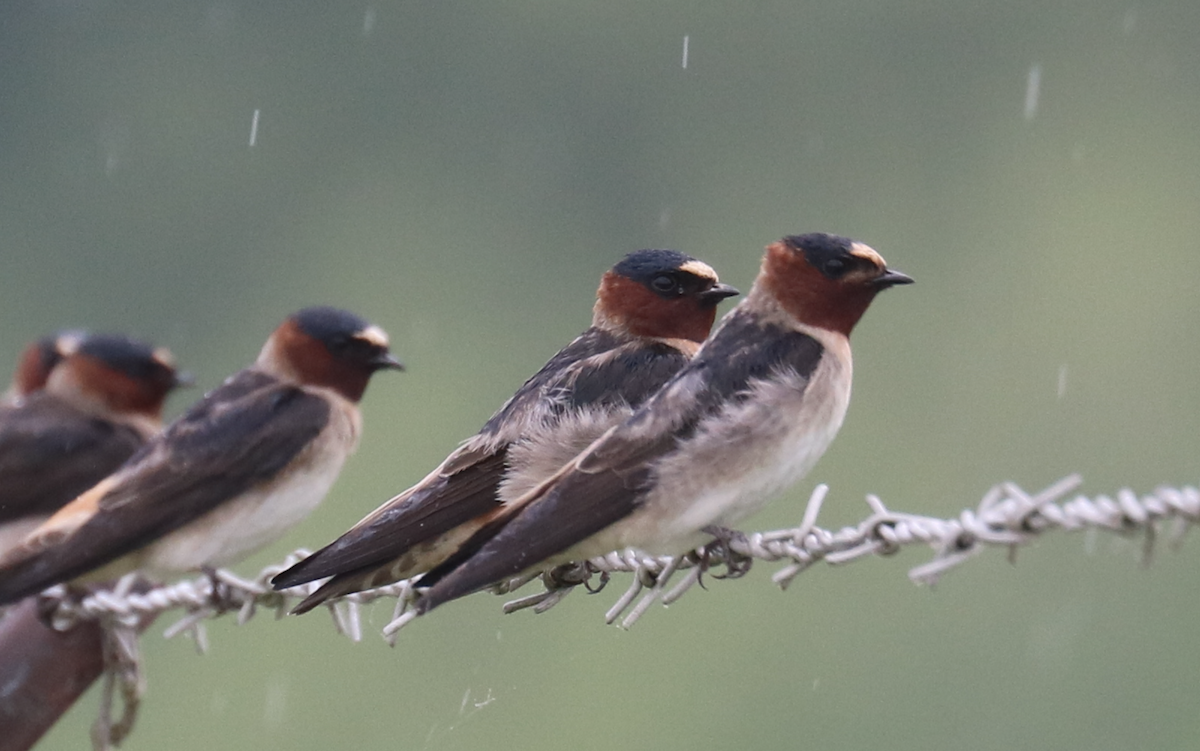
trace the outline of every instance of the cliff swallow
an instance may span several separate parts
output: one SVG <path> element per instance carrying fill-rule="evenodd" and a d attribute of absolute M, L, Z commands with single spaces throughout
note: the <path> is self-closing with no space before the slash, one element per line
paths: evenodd
<path fill-rule="evenodd" d="M 304 517 L 323 499 L 359 438 L 361 420 L 357 405 L 372 374 L 381 369 L 403 367 L 389 352 L 386 332 L 350 313 L 328 307 L 312 307 L 296 313 L 274 330 L 253 366 L 240 371 L 204 397 L 109 476 L 61 509 L 0 559 L 0 604 L 11 602 L 57 583 L 87 575 L 89 581 L 111 579 L 136 568 L 153 577 L 228 564 L 271 542 Z"/>
<path fill-rule="evenodd" d="M 329 598 L 386 584 L 424 572 L 442 562 L 507 503 L 537 485 L 613 425 L 618 424 L 692 358 L 712 327 L 719 301 L 739 293 L 731 286 L 721 283 L 712 267 L 681 252 L 645 249 L 630 254 L 603 275 L 596 297 L 592 326 L 560 351 L 519 389 L 481 429 L 419 483 L 385 503 L 334 542 L 272 580 L 278 589 L 333 575 L 332 579 L 298 605 L 294 612 L 303 613 Z"/>
<path fill-rule="evenodd" d="M 162 406 L 170 390 L 188 383 L 189 376 L 177 372 L 171 353 L 122 336 L 69 332 L 40 340 L 26 348 L 13 381 L 18 398 L 0 407 L 0 553 L 7 550 L 61 507 L 111 473 L 161 429 Z"/>
<path fill-rule="evenodd" d="M 85 335 L 78 331 L 63 331 L 54 335 L 43 337 L 29 344 L 21 353 L 9 387 L 0 399 L 0 406 L 15 403 L 21 398 L 44 388 L 52 370 L 62 359 L 66 351 L 75 348 Z"/>
<path fill-rule="evenodd" d="M 418 612 L 425 612 L 441 604 L 529 570 L 538 570 L 631 547 L 655 554 L 679 554 L 710 539 L 701 530 L 730 525 L 759 509 L 771 496 L 802 478 L 827 448 L 842 423 L 850 399 L 851 365 L 849 334 L 878 291 L 913 280 L 889 268 L 875 250 L 859 242 L 824 234 L 785 237 L 767 248 L 759 274 L 749 295 L 727 316 L 689 364 L 643 404 L 627 421 L 605 434 L 537 488 L 511 503 L 445 564 L 427 574 L 418 585 L 430 586 L 418 601 Z"/>

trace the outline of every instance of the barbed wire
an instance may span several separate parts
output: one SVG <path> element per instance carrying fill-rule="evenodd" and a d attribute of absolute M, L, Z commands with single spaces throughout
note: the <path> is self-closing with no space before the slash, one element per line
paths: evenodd
<path fill-rule="evenodd" d="M 782 589 L 817 562 L 839 566 L 869 556 L 888 556 L 916 543 L 934 547 L 934 558 L 908 571 L 912 582 L 933 585 L 948 571 L 990 547 L 1006 548 L 1011 559 L 1019 547 L 1050 531 L 1101 530 L 1126 536 L 1143 535 L 1142 561 L 1148 564 L 1162 532 L 1176 548 L 1189 528 L 1200 521 L 1200 490 L 1193 486 L 1160 488 L 1140 496 L 1129 489 L 1089 498 L 1080 494 L 1064 501 L 1083 481 L 1073 474 L 1032 495 L 1010 481 L 991 488 L 977 505 L 947 519 L 890 510 L 875 494 L 865 498 L 872 513 L 856 525 L 833 531 L 816 526 L 817 519 L 829 491 L 824 484 L 813 489 L 799 527 L 749 534 L 716 529 L 717 541 L 680 557 L 652 556 L 628 550 L 504 582 L 492 589 L 499 594 L 508 594 L 540 577 L 543 590 L 505 603 L 504 613 L 525 609 L 545 613 L 581 584 L 594 593 L 604 588 L 614 574 L 633 573 L 631 584 L 604 616 L 607 623 L 629 629 L 655 602 L 672 603 L 701 581 L 704 573 L 723 568 L 719 578 L 737 578 L 748 572 L 755 561 L 787 563 L 771 576 Z M 93 739 L 96 749 L 119 742 L 132 727 L 144 683 L 137 647 L 138 622 L 177 609 L 185 614 L 163 632 L 167 638 L 190 633 L 200 653 L 208 648 L 204 621 L 234 612 L 240 626 L 264 608 L 283 618 L 293 600 L 313 593 L 319 581 L 275 592 L 268 581 L 310 553 L 299 549 L 280 563 L 267 566 L 254 579 L 243 579 L 225 570 L 209 571 L 205 576 L 138 592 L 134 575 L 124 578 L 110 591 L 96 591 L 80 599 L 60 586 L 43 593 L 43 611 L 52 627 L 63 631 L 84 620 L 98 621 L 105 631 L 105 689 Z M 378 599 L 396 599 L 392 618 L 381 633 L 392 644 L 399 630 L 416 618 L 416 578 L 350 595 L 326 603 L 337 631 L 358 642 L 362 637 L 360 606 Z M 120 717 L 114 722 L 112 704 L 119 697 L 123 706 Z M 673 577 L 683 576 L 668 588 Z"/>

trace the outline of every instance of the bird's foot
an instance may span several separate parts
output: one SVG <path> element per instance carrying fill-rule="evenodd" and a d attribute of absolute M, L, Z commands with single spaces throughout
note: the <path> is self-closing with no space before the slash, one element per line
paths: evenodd
<path fill-rule="evenodd" d="M 236 601 L 231 587 L 220 575 L 217 569 L 208 565 L 202 565 L 201 572 L 208 578 L 210 585 L 209 604 L 219 615 L 240 608 L 240 603 Z"/>
<path fill-rule="evenodd" d="M 572 588 L 581 584 L 587 585 L 591 579 L 592 573 L 586 562 L 570 562 L 556 567 L 544 573 L 543 581 L 548 590 Z M 603 588 L 604 582 L 602 581 L 600 588 L 593 590 L 589 584 L 588 592 L 596 592 Z"/>
<path fill-rule="evenodd" d="M 739 531 L 714 525 L 710 525 L 700 530 L 715 537 L 714 541 L 700 548 L 699 558 L 702 571 L 707 572 L 712 566 L 723 564 L 726 568 L 726 572 L 720 575 L 712 574 L 715 579 L 737 579 L 749 572 L 754 561 L 752 557 L 735 551 L 731 544 L 737 542 L 743 547 L 749 544 L 745 534 Z"/>

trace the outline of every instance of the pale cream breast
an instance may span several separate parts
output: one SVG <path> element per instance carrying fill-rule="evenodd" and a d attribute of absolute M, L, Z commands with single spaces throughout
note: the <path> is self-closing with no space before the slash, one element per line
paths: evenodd
<path fill-rule="evenodd" d="M 536 431 L 511 446 L 508 452 L 509 469 L 503 480 L 498 494 L 501 501 L 507 503 L 519 498 L 539 485 L 573 459 L 612 427 L 625 421 L 634 412 L 627 404 L 603 409 L 582 409 L 561 418 L 552 428 Z"/>
<path fill-rule="evenodd" d="M 694 435 L 682 444 L 680 450 L 658 461 L 655 470 L 656 486 L 639 511 L 589 541 L 587 555 L 597 555 L 615 549 L 634 547 L 654 553 L 679 554 L 708 539 L 697 531 L 709 525 L 730 526 L 762 508 L 775 495 L 804 477 L 828 448 L 843 422 L 849 403 L 852 365 L 846 339 L 820 331 L 808 333 L 818 336 L 827 349 L 807 382 L 796 374 L 754 384 L 755 396 L 704 421 Z"/>
<path fill-rule="evenodd" d="M 228 501 L 197 520 L 165 536 L 136 554 L 139 567 L 154 575 L 172 574 L 208 566 L 216 567 L 230 564 L 279 539 L 290 529 L 309 515 L 324 498 L 336 480 L 346 459 L 356 449 L 361 429 L 361 418 L 357 407 L 333 391 L 306 387 L 329 399 L 332 406 L 329 423 L 311 444 L 293 460 L 280 476 L 244 494 L 236 500 Z"/>

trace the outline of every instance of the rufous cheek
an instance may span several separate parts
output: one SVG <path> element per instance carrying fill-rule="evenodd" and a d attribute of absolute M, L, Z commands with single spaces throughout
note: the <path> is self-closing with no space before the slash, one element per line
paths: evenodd
<path fill-rule="evenodd" d="M 338 361 L 324 343 L 304 332 L 295 321 L 289 319 L 276 330 L 267 348 L 272 367 L 303 384 L 330 388 L 353 402 L 357 402 L 362 398 L 371 375 L 372 371 L 360 363 Z"/>
<path fill-rule="evenodd" d="M 846 281 L 829 279 L 808 263 L 802 251 L 794 251 L 781 241 L 768 246 L 763 266 L 762 276 L 765 287 L 786 311 L 802 323 L 848 335 L 865 312 L 876 291 L 864 285 Z"/>
<path fill-rule="evenodd" d="M 701 306 L 695 297 L 687 296 L 664 298 L 640 283 L 617 275 L 606 278 L 598 297 L 602 311 L 608 319 L 618 323 L 632 335 L 651 338 L 672 339 L 683 339 L 700 342 L 707 338 L 715 317 L 715 308 Z"/>
<path fill-rule="evenodd" d="M 116 412 L 142 414 L 156 417 L 160 414 L 166 391 L 161 385 L 150 381 L 137 379 L 114 369 L 86 355 L 76 355 L 64 363 L 76 385 L 82 392 Z"/>

